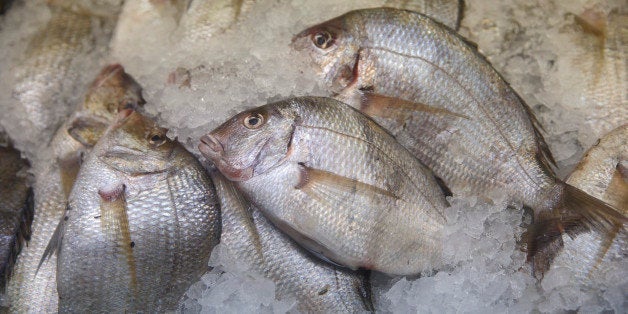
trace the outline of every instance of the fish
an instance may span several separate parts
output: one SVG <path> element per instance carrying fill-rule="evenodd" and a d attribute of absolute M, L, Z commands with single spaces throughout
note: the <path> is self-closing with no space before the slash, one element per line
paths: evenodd
<path fill-rule="evenodd" d="M 140 85 L 118 64 L 112 64 L 103 68 L 93 81 L 73 113 L 56 132 L 43 154 L 50 156 L 49 160 L 37 161 L 34 166 L 35 180 L 34 218 L 31 239 L 18 258 L 13 277 L 7 289 L 7 298 L 12 312 L 29 313 L 49 313 L 58 311 L 58 296 L 56 286 L 56 259 L 50 259 L 40 265 L 41 258 L 65 210 L 68 196 L 73 186 L 82 161 L 108 126 L 113 122 L 119 110 L 140 107 L 145 103 Z"/>
<path fill-rule="evenodd" d="M 355 312 L 374 311 L 368 277 L 364 272 L 356 272 L 322 261 L 311 254 L 278 229 L 264 216 L 260 210 L 250 204 L 236 189 L 235 185 L 215 170 L 211 175 L 216 188 L 221 209 L 222 227 L 220 244 L 222 251 L 247 265 L 253 270 L 272 280 L 276 285 L 276 297 L 280 300 L 291 297 L 297 299 L 297 310 L 306 313 Z"/>
<path fill-rule="evenodd" d="M 12 84 L 11 99 L 14 103 L 8 106 L 8 114 L 1 118 L 21 120 L 19 128 L 8 133 L 24 147 L 28 149 L 27 156 L 37 155 L 37 150 L 46 146 L 54 133 L 71 111 L 70 104 L 75 103 L 74 95 L 80 95 L 83 80 L 90 80 L 91 67 L 106 49 L 110 35 L 113 31 L 114 17 L 103 18 L 67 10 L 62 6 L 49 5 L 51 17 L 39 30 L 30 37 L 28 46 L 21 57 L 7 75 Z M 87 65 L 84 59 L 87 55 L 93 57 Z M 93 68 L 95 73 L 99 69 Z"/>
<path fill-rule="evenodd" d="M 448 205 L 444 195 L 431 172 L 426 168 L 374 121 L 345 104 L 331 98 L 302 97 L 281 101 L 239 113 L 217 128 L 202 137 L 198 147 L 202 155 L 211 160 L 228 179 L 236 182 L 236 186 L 255 207 L 259 208 L 270 221 L 302 246 L 326 260 L 354 269 L 362 268 L 397 275 L 426 273 L 444 266 L 442 258 L 441 231 L 445 223 L 444 209 Z"/>
<path fill-rule="evenodd" d="M 409 10 L 422 13 L 440 22 L 454 30 L 458 30 L 460 26 L 460 22 L 462 19 L 465 5 L 463 0 L 386 0 L 383 5 L 387 7 Z"/>
<path fill-rule="evenodd" d="M 294 36 L 292 43 L 293 49 L 307 56 L 335 97 L 357 108 L 381 125 L 426 166 L 456 195 L 487 195 L 494 191 L 506 193 L 512 200 L 534 210 L 534 222 L 524 236 L 522 248 L 527 251 L 535 276 L 541 277 L 550 264 L 533 259 L 537 251 L 541 251 L 565 232 L 576 233 L 576 224 L 610 233 L 617 227 L 625 224 L 628 219 L 614 208 L 557 178 L 553 168 L 555 161 L 542 135 L 542 129 L 533 112 L 503 78 L 478 51 L 477 47 L 450 29 L 424 15 L 415 12 L 385 8 L 376 8 L 352 11 L 307 29 Z"/>
<path fill-rule="evenodd" d="M 167 130 L 159 127 L 150 119 L 131 109 L 125 109 L 119 112 L 117 119 L 102 136 L 82 165 L 68 199 L 67 207 L 56 231 L 46 250 L 44 259 L 57 255 L 57 287 L 59 295 L 59 312 L 160 312 L 174 310 L 188 287 L 207 271 L 210 253 L 219 240 L 221 227 L 220 211 L 214 187 L 205 169 L 179 142 L 166 138 Z"/>
<path fill-rule="evenodd" d="M 574 170 L 567 179 L 566 182 L 614 206 L 624 215 L 628 215 L 628 124 L 624 124 L 610 132 L 599 140 L 597 144 L 590 148 Z M 624 270 L 628 265 L 628 231 L 624 228 L 617 228 L 611 237 L 592 231 L 573 237 L 562 235 L 563 248 L 551 254 L 556 254 L 550 269 L 565 267 L 570 270 L 576 279 L 582 283 L 587 283 L 593 280 L 609 285 L 617 283 L 616 272 Z"/>
<path fill-rule="evenodd" d="M 4 294 L 8 282 L 11 278 L 16 260 L 20 252 L 30 238 L 33 215 L 33 192 L 28 174 L 30 163 L 21 157 L 21 153 L 13 147 L 7 136 L 0 130 L 0 291 Z"/>

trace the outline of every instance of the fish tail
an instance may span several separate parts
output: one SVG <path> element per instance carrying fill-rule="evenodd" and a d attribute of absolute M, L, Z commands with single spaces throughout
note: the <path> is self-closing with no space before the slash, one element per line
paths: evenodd
<path fill-rule="evenodd" d="M 599 249 L 597 259 L 601 261 L 615 238 L 625 228 L 628 218 L 617 209 L 575 187 L 560 181 L 553 197 L 557 200 L 553 209 L 536 213 L 535 221 L 528 228 L 523 237 L 527 260 L 531 264 L 534 276 L 540 279 L 549 268 L 553 260 L 563 246 L 562 236 L 565 234 L 575 239 L 580 233 L 597 232 L 604 240 L 604 245 Z"/>

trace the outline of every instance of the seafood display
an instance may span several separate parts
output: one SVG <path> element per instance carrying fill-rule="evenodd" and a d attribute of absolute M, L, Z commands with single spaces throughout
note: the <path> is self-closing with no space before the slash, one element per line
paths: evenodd
<path fill-rule="evenodd" d="M 501 2 L 448 0 L 331 0 L 309 1 L 245 0 L 13 0 L 0 2 L 0 184 L 2 217 L 0 311 L 9 313 L 142 312 L 210 313 L 454 312 L 499 313 L 626 312 L 628 277 L 627 83 L 625 62 L 628 8 L 624 0 L 506 0 Z"/>

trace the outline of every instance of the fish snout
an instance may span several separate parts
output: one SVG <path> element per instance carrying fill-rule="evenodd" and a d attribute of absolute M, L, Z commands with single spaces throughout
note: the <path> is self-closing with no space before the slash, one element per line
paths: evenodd
<path fill-rule="evenodd" d="M 201 142 L 198 147 L 202 154 L 209 158 L 218 157 L 216 156 L 221 156 L 224 151 L 224 147 L 216 138 L 216 137 L 211 134 L 208 134 L 200 138 Z"/>

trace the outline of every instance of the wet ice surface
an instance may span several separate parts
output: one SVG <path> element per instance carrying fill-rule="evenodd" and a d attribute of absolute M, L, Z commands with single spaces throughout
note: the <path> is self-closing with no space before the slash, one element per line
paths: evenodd
<path fill-rule="evenodd" d="M 352 9 L 377 6 L 385 1 L 258 1 L 253 5 L 245 1 L 237 22 L 219 24 L 207 38 L 190 40 L 188 30 L 177 26 L 195 27 L 193 22 L 177 23 L 185 13 L 167 1 L 127 1 L 120 17 L 117 33 L 111 43 L 110 62 L 119 62 L 145 87 L 146 112 L 153 115 L 195 154 L 198 138 L 239 111 L 286 97 L 305 95 L 327 95 L 310 67 L 289 49 L 290 38 L 302 29 Z M 479 48 L 532 108 L 546 129 L 545 136 L 558 162 L 560 176 L 564 179 L 591 144 L 614 124 L 628 121 L 625 69 L 613 75 L 594 74 L 605 77 L 617 77 L 619 94 L 610 108 L 590 96 L 591 61 L 590 50 L 598 39 L 582 32 L 574 17 L 595 5 L 596 1 L 547 1 L 511 0 L 499 1 L 468 1 L 460 33 L 478 44 Z M 493 200 L 474 198 L 451 198 L 452 207 L 447 210 L 448 225 L 445 251 L 456 267 L 419 279 L 393 278 L 375 275 L 375 300 L 378 311 L 387 312 L 427 311 L 436 312 L 556 312 L 577 309 L 587 312 L 610 310 L 625 312 L 628 287 L 628 273 L 618 273 L 615 281 L 598 280 L 586 285 L 577 284 L 566 269 L 552 269 L 540 285 L 529 275 L 524 256 L 517 248 L 516 243 L 521 233 L 521 209 L 507 207 L 501 197 L 495 196 Z M 181 308 L 188 312 L 284 312 L 293 308 L 293 300 L 274 301 L 273 282 L 249 272 L 216 249 L 209 264 L 215 268 L 190 288 Z M 36 7 L 42 3 L 27 1 L 27 5 L 0 20 L 0 48 L 5 53 L 0 61 L 0 74 L 4 77 L 25 47 L 26 40 L 49 15 L 46 10 Z M 15 104 L 9 101 L 11 86 L 3 79 L 0 89 L 2 111 Z M 234 13 L 229 1 L 218 1 L 211 14 L 223 17 Z M 605 12 L 616 10 L 622 1 L 601 1 L 598 10 Z M 19 128 L 19 119 L 3 119 L 6 128 Z M 25 129 L 23 139 L 18 145 L 27 145 L 29 132 Z M 68 99 L 80 99 L 79 95 L 68 95 Z"/>

